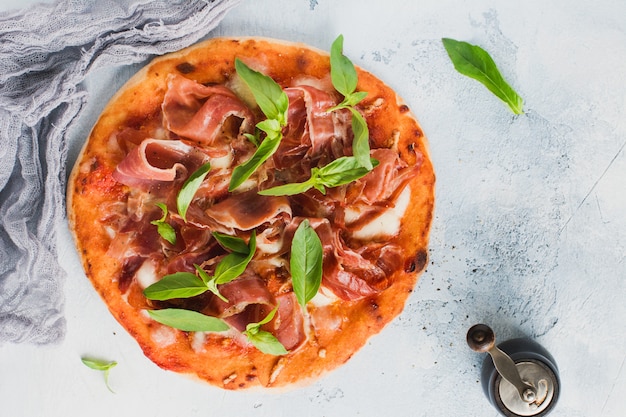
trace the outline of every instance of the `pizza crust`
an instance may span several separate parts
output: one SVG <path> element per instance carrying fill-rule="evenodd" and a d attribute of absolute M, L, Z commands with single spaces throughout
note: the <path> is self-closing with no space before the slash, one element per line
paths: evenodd
<path fill-rule="evenodd" d="M 328 323 L 312 333 L 303 346 L 282 357 L 263 354 L 251 345 L 246 346 L 222 335 L 189 333 L 169 328 L 151 320 L 145 312 L 149 305 L 137 289 L 123 295 L 114 279 L 122 268 L 121 262 L 107 255 L 111 239 L 102 218 L 101 205 L 124 201 L 126 189 L 111 176 L 123 156 L 110 141 L 122 127 L 131 126 L 137 129 L 156 129 L 160 124 L 160 106 L 166 90 L 168 74 L 181 74 L 200 83 L 228 83 L 234 73 L 234 57 L 244 59 L 282 85 L 302 76 L 329 81 L 329 55 L 304 45 L 266 39 L 250 38 L 230 39 L 222 38 L 209 40 L 178 52 L 157 58 L 131 78 L 108 103 L 90 134 L 71 174 L 67 194 L 68 220 L 85 272 L 113 315 L 138 343 L 145 355 L 162 368 L 195 376 L 211 384 L 228 389 L 294 386 L 307 383 L 344 363 L 374 335 L 400 313 L 428 259 L 427 245 L 434 205 L 434 173 L 428 154 L 427 141 L 415 117 L 392 89 L 368 72 L 358 68 L 359 83 L 357 89 L 369 93 L 361 104 L 369 126 L 371 147 L 396 147 L 403 160 L 412 166 L 422 154 L 420 173 L 410 181 L 411 201 L 401 222 L 400 233 L 394 240 L 410 255 L 390 278 L 391 286 L 382 292 L 358 301 L 348 302 L 340 301 L 323 306 L 309 305 L 307 322 Z"/>

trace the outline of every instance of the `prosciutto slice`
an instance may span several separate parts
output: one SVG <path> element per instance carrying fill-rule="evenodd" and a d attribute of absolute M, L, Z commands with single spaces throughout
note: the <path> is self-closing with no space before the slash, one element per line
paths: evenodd
<path fill-rule="evenodd" d="M 304 318 L 300 307 L 293 292 L 289 292 L 275 297 L 279 307 L 275 318 L 267 325 L 267 330 L 274 334 L 276 337 L 287 350 L 293 350 L 300 346 L 306 339 L 306 334 L 304 330 Z"/>
<path fill-rule="evenodd" d="M 252 190 L 247 192 L 232 195 L 228 198 L 212 206 L 204 212 L 208 220 L 206 222 L 224 233 L 232 234 L 236 230 L 247 231 L 258 227 L 267 223 L 274 223 L 274 220 L 282 220 L 281 223 L 291 218 L 292 213 L 289 201 L 286 197 L 269 197 L 258 195 L 256 190 Z"/>
<path fill-rule="evenodd" d="M 242 276 L 228 283 L 219 286 L 219 291 L 229 302 L 225 302 L 217 297 L 213 297 L 209 308 L 213 311 L 215 316 L 222 318 L 226 321 L 233 327 L 241 331 L 245 330 L 247 323 L 256 323 L 262 320 L 276 305 L 276 301 L 266 286 L 262 278 L 247 269 Z"/>
<path fill-rule="evenodd" d="M 309 218 L 309 222 L 320 238 L 323 248 L 323 271 L 322 286 L 329 290 L 338 297 L 347 301 L 359 300 L 370 295 L 376 294 L 388 287 L 388 279 L 389 271 L 377 260 L 370 260 L 357 251 L 348 246 L 341 237 L 341 229 L 333 227 L 327 218 Z M 299 217 L 293 219 L 285 231 L 284 243 L 287 251 L 297 227 L 305 219 Z M 380 251 L 376 254 L 382 255 Z"/>
<path fill-rule="evenodd" d="M 367 205 L 371 205 L 377 202 L 392 203 L 408 182 L 412 178 L 416 175 L 420 168 L 421 164 L 421 160 L 417 163 L 409 167 L 400 157 L 396 150 L 385 148 L 378 148 L 371 151 L 371 156 L 379 161 L 379 165 L 365 176 L 349 185 L 346 194 L 346 200 L 348 205 L 361 203 Z"/>
<path fill-rule="evenodd" d="M 274 156 L 274 162 L 279 169 L 290 168 L 297 164 L 302 163 L 305 156 L 307 160 L 316 160 L 333 156 L 331 152 L 337 131 L 335 112 L 328 112 L 329 109 L 337 104 L 333 96 L 327 92 L 308 85 L 302 85 L 284 89 L 289 99 L 288 123 L 284 131 L 284 135 L 281 146 Z M 311 169 L 307 165 L 306 170 Z"/>
<path fill-rule="evenodd" d="M 387 274 L 376 264 L 347 246 L 340 236 L 340 231 L 332 229 L 327 220 L 316 228 L 324 249 L 325 258 L 324 259 L 322 284 L 340 298 L 347 301 L 357 300 L 380 292 L 388 287 Z"/>
<path fill-rule="evenodd" d="M 181 137 L 189 139 L 215 150 L 220 135 L 223 130 L 233 126 L 227 125 L 227 120 L 232 117 L 238 119 L 239 124 L 236 132 L 230 132 L 236 136 L 240 133 L 246 132 L 251 133 L 254 127 L 254 116 L 250 109 L 230 90 L 224 86 L 206 86 L 179 75 L 170 75 L 168 79 L 168 87 L 162 106 L 165 127 Z M 220 149 L 224 154 L 229 150 Z"/>
<path fill-rule="evenodd" d="M 115 180 L 126 185 L 147 191 L 152 187 L 163 183 L 172 182 L 178 178 L 185 177 L 188 172 L 192 172 L 207 160 L 207 156 L 197 149 L 177 140 L 145 139 L 135 148 L 129 152 L 112 174 Z"/>

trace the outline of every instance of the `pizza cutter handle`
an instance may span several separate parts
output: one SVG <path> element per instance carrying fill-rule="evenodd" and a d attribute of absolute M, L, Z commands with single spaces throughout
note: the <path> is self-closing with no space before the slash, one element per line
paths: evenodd
<path fill-rule="evenodd" d="M 488 353 L 491 355 L 495 368 L 501 376 L 515 387 L 523 401 L 529 403 L 535 401 L 537 393 L 535 388 L 531 385 L 523 381 L 520 376 L 514 361 L 505 353 L 496 346 L 495 334 L 489 326 L 482 324 L 478 324 L 471 327 L 467 334 L 467 342 L 470 348 L 475 351 L 481 353 Z"/>

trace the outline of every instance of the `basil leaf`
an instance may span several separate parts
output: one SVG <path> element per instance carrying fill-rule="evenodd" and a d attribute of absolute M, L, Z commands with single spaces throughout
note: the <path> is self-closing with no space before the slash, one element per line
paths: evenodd
<path fill-rule="evenodd" d="M 214 276 L 216 284 L 222 284 L 230 282 L 242 274 L 245 270 L 250 261 L 254 255 L 256 250 L 256 232 L 253 230 L 248 246 L 248 254 L 245 256 L 239 253 L 232 253 L 228 255 L 217 265 Z"/>
<path fill-rule="evenodd" d="M 448 38 L 443 38 L 442 41 L 445 48 L 457 71 L 462 74 L 480 82 L 507 105 L 514 114 L 523 114 L 523 100 L 511 86 L 505 81 L 492 58 L 485 50 L 478 46 Z"/>
<path fill-rule="evenodd" d="M 111 369 L 117 365 L 117 361 L 106 361 L 95 359 L 85 358 L 81 358 L 82 363 L 93 370 L 102 371 L 106 387 L 110 392 L 115 393 L 110 386 L 108 381 L 109 377 L 109 373 Z"/>
<path fill-rule="evenodd" d="M 257 123 L 256 127 L 260 130 L 266 133 L 268 138 L 273 139 L 282 134 L 282 127 L 279 121 L 274 119 L 267 119 Z"/>
<path fill-rule="evenodd" d="M 216 277 L 209 276 L 207 272 L 202 269 L 198 264 L 193 264 L 200 277 L 206 286 L 206 288 L 219 298 L 226 303 L 228 303 L 228 299 L 223 296 L 219 291 L 215 278 Z"/>
<path fill-rule="evenodd" d="M 357 73 L 355 68 L 351 61 L 347 57 L 343 55 L 343 35 L 339 35 L 332 44 L 330 54 L 331 78 L 332 83 L 335 89 L 345 97 L 353 93 L 356 88 L 358 81 Z"/>
<path fill-rule="evenodd" d="M 259 322 L 257 323 L 249 323 L 247 326 L 247 330 L 254 328 L 260 329 L 259 328 L 263 325 L 269 323 L 274 317 L 278 310 L 279 305 L 277 304 L 275 308 L 263 319 Z"/>
<path fill-rule="evenodd" d="M 194 311 L 181 309 L 169 308 L 171 309 L 153 310 L 146 310 L 153 320 L 170 327 L 185 331 L 196 332 L 219 332 L 228 330 L 229 326 L 222 320 L 218 318 L 205 315 Z"/>
<path fill-rule="evenodd" d="M 347 184 L 366 175 L 371 170 L 363 167 L 359 161 L 353 156 L 345 156 L 335 160 L 321 168 L 315 167 L 311 169 L 311 176 L 306 182 L 286 184 L 266 189 L 258 192 L 258 194 L 270 196 L 293 195 L 305 192 L 311 188 L 315 188 L 323 194 L 326 192 L 325 187 L 331 188 Z M 380 162 L 370 157 L 368 161 L 373 168 L 377 166 Z"/>
<path fill-rule="evenodd" d="M 283 355 L 288 353 L 288 352 L 275 336 L 268 332 L 260 329 L 261 326 L 270 322 L 274 317 L 278 309 L 278 304 L 264 319 L 257 323 L 251 323 L 247 324 L 246 329 L 243 333 L 252 344 L 263 353 L 274 355 Z"/>
<path fill-rule="evenodd" d="M 176 233 L 174 228 L 170 224 L 165 221 L 168 213 L 168 210 L 166 205 L 162 203 L 155 203 L 162 211 L 163 215 L 161 219 L 157 220 L 151 222 L 151 224 L 157 226 L 157 231 L 161 237 L 173 245 L 176 243 Z"/>
<path fill-rule="evenodd" d="M 354 135 L 353 146 L 353 154 L 357 159 L 361 165 L 371 171 L 373 167 L 370 161 L 369 131 L 365 118 L 353 107 L 367 96 L 367 92 L 355 92 L 358 82 L 358 76 L 355 68 L 351 61 L 343 54 L 343 36 L 339 35 L 333 43 L 331 47 L 330 61 L 331 65 L 331 78 L 334 88 L 345 97 L 343 102 L 336 106 L 327 110 L 332 111 L 340 109 L 349 109 L 352 113 L 352 127 Z"/>
<path fill-rule="evenodd" d="M 359 91 L 360 92 L 355 92 L 345 98 L 344 101 L 345 105 L 349 106 L 350 107 L 354 106 L 363 100 L 368 94 L 369 93 L 365 92 Z"/>
<path fill-rule="evenodd" d="M 289 353 L 276 337 L 267 331 L 259 330 L 255 333 L 246 333 L 247 338 L 257 349 L 263 353 L 277 356 L 284 355 Z"/>
<path fill-rule="evenodd" d="M 272 119 L 277 120 L 283 127 L 287 122 L 287 111 L 289 103 L 287 95 L 283 90 L 272 78 L 252 69 L 236 57 L 235 62 L 235 66 L 237 73 L 249 87 L 259 107 L 268 119 Z"/>
<path fill-rule="evenodd" d="M 178 194 L 177 199 L 177 210 L 182 219 L 186 222 L 186 213 L 192 201 L 194 196 L 210 169 L 210 163 L 207 162 L 199 168 L 186 180 Z"/>
<path fill-rule="evenodd" d="M 306 218 L 298 227 L 294 235 L 291 250 L 290 265 L 293 289 L 299 304 L 303 307 L 317 294 L 321 283 L 322 273 L 323 248 L 319 237 Z"/>
<path fill-rule="evenodd" d="M 266 189 L 258 192 L 259 195 L 272 196 L 281 196 L 286 195 L 286 196 L 299 194 L 307 191 L 314 186 L 314 179 L 310 178 L 310 179 L 304 182 L 300 183 L 294 183 L 286 184 Z"/>
<path fill-rule="evenodd" d="M 117 361 L 105 361 L 97 359 L 85 358 L 81 358 L 82 363 L 88 367 L 94 370 L 103 371 L 109 370 L 117 365 Z"/>
<path fill-rule="evenodd" d="M 333 161 L 320 169 L 317 173 L 319 177 L 319 182 L 325 186 L 331 188 L 347 184 L 364 176 L 371 171 L 370 170 L 362 166 L 355 156 L 344 156 Z M 376 167 L 379 163 L 376 159 L 370 158 L 371 167 Z"/>
<path fill-rule="evenodd" d="M 244 136 L 252 143 L 257 147 L 259 146 L 260 142 L 260 131 L 259 129 L 255 129 L 255 134 L 244 133 Z"/>
<path fill-rule="evenodd" d="M 218 232 L 213 232 L 212 235 L 217 240 L 220 245 L 226 249 L 242 254 L 247 255 L 249 252 L 249 248 L 245 241 L 239 237 L 222 234 Z"/>
<path fill-rule="evenodd" d="M 229 192 L 231 192 L 237 188 L 251 176 L 256 170 L 263 163 L 276 152 L 282 138 L 282 134 L 274 138 L 266 137 L 257 149 L 253 156 L 247 161 L 241 165 L 238 166 L 233 170 L 229 187 Z"/>
<path fill-rule="evenodd" d="M 143 293 L 148 299 L 161 301 L 176 298 L 188 298 L 199 295 L 207 291 L 207 285 L 194 274 L 187 272 L 178 272 L 173 274 L 164 276 L 162 279 L 149 286 L 144 289 Z"/>
<path fill-rule="evenodd" d="M 370 157 L 369 134 L 369 130 L 366 122 L 361 113 L 354 108 L 350 107 L 352 114 L 352 127 L 354 135 L 353 144 L 353 154 L 360 165 L 368 170 L 372 170 L 373 166 Z"/>

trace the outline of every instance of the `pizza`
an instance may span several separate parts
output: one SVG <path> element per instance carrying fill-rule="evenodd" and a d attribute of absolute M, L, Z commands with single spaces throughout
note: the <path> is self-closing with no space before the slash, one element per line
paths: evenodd
<path fill-rule="evenodd" d="M 85 273 L 117 321 L 134 337 L 146 356 L 161 368 L 195 377 L 224 389 L 287 387 L 309 383 L 348 361 L 366 342 L 401 312 L 427 262 L 427 245 L 433 212 L 435 178 L 424 134 L 414 115 L 394 90 L 365 70 L 352 66 L 356 78 L 350 92 L 339 86 L 332 64 L 352 65 L 345 56 L 331 54 L 300 44 L 260 38 L 215 38 L 153 60 L 129 80 L 106 105 L 84 145 L 71 174 L 67 191 L 69 223 Z M 265 83 L 255 87 L 250 77 Z M 357 98 L 346 104 L 349 94 Z"/>

